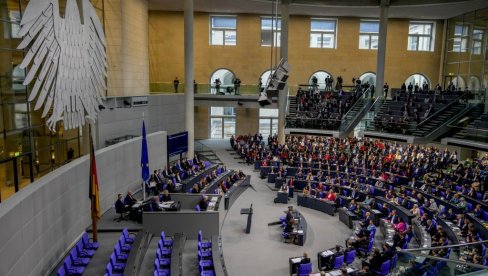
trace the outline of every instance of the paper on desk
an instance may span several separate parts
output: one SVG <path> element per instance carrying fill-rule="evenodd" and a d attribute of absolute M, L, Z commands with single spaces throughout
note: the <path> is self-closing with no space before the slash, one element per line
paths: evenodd
<path fill-rule="evenodd" d="M 298 258 L 293 258 L 291 259 L 292 263 L 297 263 L 301 262 L 302 258 L 300 257 L 296 257 Z"/>

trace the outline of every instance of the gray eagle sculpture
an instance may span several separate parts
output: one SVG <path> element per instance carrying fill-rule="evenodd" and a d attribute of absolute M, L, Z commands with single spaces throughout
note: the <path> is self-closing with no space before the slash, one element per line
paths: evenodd
<path fill-rule="evenodd" d="M 18 48 L 28 50 L 20 66 L 22 69 L 30 67 L 23 84 L 28 85 L 35 81 L 28 99 L 30 102 L 37 99 L 34 109 L 38 110 L 44 105 L 42 115 L 44 119 L 52 107 L 52 112 L 46 122 L 51 131 L 55 131 L 57 121 L 64 121 L 64 129 L 73 129 L 85 125 L 85 119 L 96 120 L 106 89 L 105 79 L 107 74 L 106 43 L 102 26 L 94 8 L 89 0 L 82 0 L 82 10 L 81 14 L 76 0 L 67 0 L 64 19 L 59 14 L 59 0 L 30 0 L 20 23 L 21 27 L 19 35 L 24 37 Z"/>

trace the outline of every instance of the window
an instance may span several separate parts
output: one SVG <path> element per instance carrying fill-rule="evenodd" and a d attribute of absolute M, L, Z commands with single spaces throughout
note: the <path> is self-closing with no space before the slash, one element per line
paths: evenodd
<path fill-rule="evenodd" d="M 433 22 L 410 22 L 409 27 L 408 46 L 408 50 L 413 51 L 434 51 L 434 41 L 435 33 L 434 29 L 435 25 Z"/>
<path fill-rule="evenodd" d="M 261 20 L 261 46 L 271 46 L 273 45 L 277 47 L 280 47 L 281 34 L 281 19 L 277 18 L 266 17 L 262 17 Z"/>
<path fill-rule="evenodd" d="M 229 45 L 236 46 L 236 38 L 237 18 L 233 16 L 211 16 L 210 19 L 211 30 L 210 37 L 210 45 Z"/>
<path fill-rule="evenodd" d="M 217 139 L 227 139 L 234 135 L 236 130 L 236 115 L 234 107 L 211 107 L 210 125 L 211 129 L 210 134 L 210 138 Z"/>
<path fill-rule="evenodd" d="M 333 19 L 311 19 L 310 44 L 310 48 L 336 48 L 336 34 L 337 20 Z"/>
<path fill-rule="evenodd" d="M 264 108 L 260 108 L 259 113 L 259 132 L 265 139 L 269 136 L 271 135 L 272 136 L 276 134 L 278 129 L 278 109 Z"/>
<path fill-rule="evenodd" d="M 472 48 L 472 54 L 475 55 L 481 55 L 482 51 L 483 38 L 484 34 L 484 30 L 478 29 L 474 29 L 473 32 L 472 39 L 473 43 Z"/>
<path fill-rule="evenodd" d="M 453 47 L 452 51 L 457 52 L 466 52 L 468 40 L 468 32 L 469 28 L 467 25 L 457 24 L 454 28 L 454 34 Z"/>
<path fill-rule="evenodd" d="M 363 74 L 358 78 L 360 79 L 362 84 L 376 85 L 376 74 L 371 72 L 367 72 Z"/>
<path fill-rule="evenodd" d="M 359 49 L 377 49 L 378 47 L 379 22 L 375 20 L 361 20 L 360 23 L 359 47 Z"/>

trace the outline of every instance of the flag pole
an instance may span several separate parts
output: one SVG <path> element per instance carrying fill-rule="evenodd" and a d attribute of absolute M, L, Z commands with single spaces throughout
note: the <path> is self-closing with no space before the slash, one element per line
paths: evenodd
<path fill-rule="evenodd" d="M 146 190 L 145 188 L 146 186 L 146 182 L 143 178 L 143 201 L 147 200 L 146 199 Z M 142 112 L 142 117 L 144 123 L 144 112 Z"/>
<path fill-rule="evenodd" d="M 94 242 L 98 242 L 97 224 L 97 220 L 96 213 L 92 211 L 96 209 L 96 201 L 95 201 L 92 196 L 91 201 L 91 208 L 92 228 L 92 238 Z M 92 124 L 88 122 L 89 130 L 89 138 L 92 142 L 90 143 L 90 182 L 93 181 L 91 178 L 93 178 L 93 173 L 92 162 L 91 158 L 94 158 L 94 156 L 91 156 L 92 154 L 94 155 L 93 143 L 92 132 L 91 127 L 92 129 Z"/>

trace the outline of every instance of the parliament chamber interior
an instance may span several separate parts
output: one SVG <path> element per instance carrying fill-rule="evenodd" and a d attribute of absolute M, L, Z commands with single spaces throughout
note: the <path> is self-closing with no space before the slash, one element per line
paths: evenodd
<path fill-rule="evenodd" d="M 39 275 L 172 275 L 193 276 L 288 275 L 354 275 L 407 276 L 488 275 L 488 1 L 482 0 L 103 0 L 0 0 L 1 33 L 0 62 L 0 198 L 0 276 Z"/>

